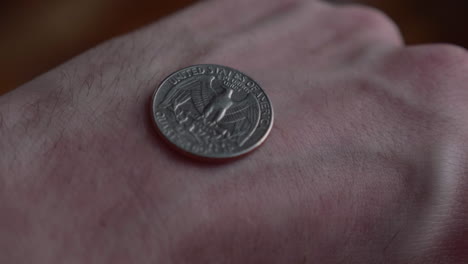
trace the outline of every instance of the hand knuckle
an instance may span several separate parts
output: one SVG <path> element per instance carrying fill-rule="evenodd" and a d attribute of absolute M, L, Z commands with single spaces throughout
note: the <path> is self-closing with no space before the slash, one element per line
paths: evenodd
<path fill-rule="evenodd" d="M 466 50 L 460 47 L 449 44 L 432 44 L 428 45 L 409 47 L 405 48 L 394 54 L 396 55 L 392 69 L 400 73 L 400 76 L 405 76 L 410 79 L 412 83 L 418 83 L 419 91 L 437 98 L 451 98 L 445 100 L 453 102 L 460 100 L 466 101 L 468 97 L 466 86 L 464 84 L 468 82 L 468 54 Z"/>
<path fill-rule="evenodd" d="M 468 99 L 468 90 L 466 86 L 468 82 L 468 52 L 464 48 L 450 44 L 434 44 L 416 47 L 412 50 L 415 60 L 413 64 L 415 67 L 420 69 L 420 82 L 426 82 L 426 87 L 433 87 L 434 95 L 437 95 L 442 105 L 450 105 L 451 113 L 455 116 L 464 116 L 467 110 L 466 103 Z"/>
<path fill-rule="evenodd" d="M 416 55 L 417 59 L 417 63 L 422 66 L 426 66 L 429 71 L 433 71 L 441 69 L 450 69 L 452 70 L 464 68 L 465 70 L 468 66 L 468 52 L 463 48 L 455 45 L 449 44 L 438 44 L 436 45 L 431 45 L 416 47 L 414 51 Z"/>
<path fill-rule="evenodd" d="M 430 45 L 426 45 L 410 47 L 403 49 L 398 56 L 400 59 L 398 64 L 401 68 L 406 69 L 407 72 L 411 72 L 416 76 L 427 81 L 432 86 L 441 82 L 445 83 L 450 80 L 451 82 L 460 81 L 468 78 L 467 71 L 468 73 L 468 53 L 464 48 L 449 44 L 432 44 Z"/>
<path fill-rule="evenodd" d="M 349 27 L 351 27 L 351 32 L 369 32 L 375 35 L 381 36 L 386 39 L 397 40 L 395 41 L 401 42 L 401 34 L 396 24 L 386 14 L 379 10 L 371 7 L 356 5 L 349 5 L 341 7 L 341 17 L 346 20 Z"/>

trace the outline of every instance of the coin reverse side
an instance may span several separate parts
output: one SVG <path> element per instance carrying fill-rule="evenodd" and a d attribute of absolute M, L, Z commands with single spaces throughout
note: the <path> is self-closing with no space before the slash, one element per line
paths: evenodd
<path fill-rule="evenodd" d="M 262 88 L 252 79 L 246 75 L 232 68 L 216 65 L 194 65 L 175 72 L 164 80 L 154 94 L 152 105 L 152 112 L 155 124 L 159 134 L 178 150 L 193 157 L 209 159 L 229 159 L 245 155 L 260 146 L 266 139 L 272 128 L 274 116 L 271 102 Z"/>

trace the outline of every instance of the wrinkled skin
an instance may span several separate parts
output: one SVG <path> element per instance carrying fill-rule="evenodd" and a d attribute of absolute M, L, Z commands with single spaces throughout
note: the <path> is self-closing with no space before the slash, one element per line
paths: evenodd
<path fill-rule="evenodd" d="M 383 14 L 363 7 L 335 7 L 316 1 L 274 0 L 205 1 L 139 31 L 107 42 L 81 55 L 0 98 L 0 263 L 114 263 L 406 263 L 466 263 L 468 259 L 468 140 L 468 56 L 464 49 L 447 45 L 404 47 L 398 30 Z M 150 120 L 149 102 L 154 89 L 166 75 L 182 67 L 201 63 L 216 63 L 236 68 L 255 78 L 268 93 L 274 105 L 276 117 L 271 136 L 261 148 L 243 159 L 218 165 L 191 161 L 170 150 L 155 133 Z"/>

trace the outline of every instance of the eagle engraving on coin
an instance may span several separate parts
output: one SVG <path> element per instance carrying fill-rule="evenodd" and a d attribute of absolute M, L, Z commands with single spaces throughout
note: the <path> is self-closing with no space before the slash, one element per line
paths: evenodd
<path fill-rule="evenodd" d="M 266 138 L 271 129 L 273 121 L 273 112 L 270 101 L 265 93 L 256 82 L 241 72 L 224 66 L 212 65 L 197 65 L 180 70 L 165 79 L 154 95 L 152 110 L 155 123 L 159 132 L 169 143 L 185 153 L 196 157 L 216 159 L 234 158 L 248 153 L 260 145 Z"/>

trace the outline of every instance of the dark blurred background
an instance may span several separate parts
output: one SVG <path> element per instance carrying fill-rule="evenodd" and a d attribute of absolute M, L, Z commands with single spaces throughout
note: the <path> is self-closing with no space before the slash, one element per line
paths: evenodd
<path fill-rule="evenodd" d="M 196 0 L 174 0 L 170 1 L 138 0 L 0 0 L 0 94 L 10 90 L 98 43 L 118 34 L 124 33 L 156 20 L 191 3 Z M 400 26 L 408 44 L 415 44 L 433 42 L 448 42 L 468 47 L 468 18 L 466 14 L 468 10 L 468 0 L 361 0 L 356 2 L 367 4 L 381 9 L 391 16 Z M 329 0 L 335 2 L 353 2 L 350 0 Z"/>

